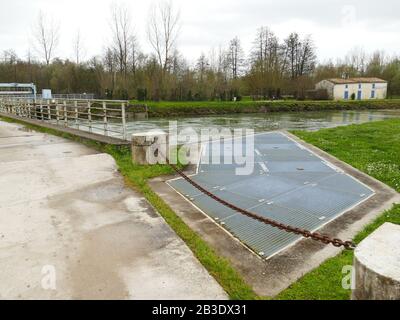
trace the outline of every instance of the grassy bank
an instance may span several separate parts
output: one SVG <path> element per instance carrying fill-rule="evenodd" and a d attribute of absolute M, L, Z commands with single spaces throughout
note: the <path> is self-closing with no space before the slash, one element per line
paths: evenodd
<path fill-rule="evenodd" d="M 375 109 L 395 109 L 400 108 L 400 99 L 389 99 L 387 100 L 359 101 L 259 101 L 217 102 L 210 101 L 188 102 L 147 102 L 149 116 L 154 117 L 193 115 L 209 115 L 216 114 L 249 113 L 282 112 L 314 111 L 335 110 L 352 110 Z"/>
<path fill-rule="evenodd" d="M 195 232 L 186 225 L 180 217 L 156 194 L 151 189 L 148 185 L 147 181 L 152 178 L 159 176 L 173 173 L 171 169 L 165 165 L 147 166 L 133 165 L 131 158 L 131 153 L 129 147 L 117 147 L 100 143 L 85 139 L 66 133 L 59 132 L 59 131 L 25 123 L 21 121 L 0 117 L 0 120 L 15 123 L 21 123 L 26 127 L 33 130 L 58 136 L 82 143 L 99 151 L 110 154 L 115 160 L 118 166 L 120 173 L 124 176 L 126 184 L 136 190 L 142 193 L 144 196 L 160 214 L 170 226 L 189 247 L 200 262 L 225 290 L 231 299 L 257 299 L 257 296 L 230 264 L 228 260 L 221 257 Z"/>
<path fill-rule="evenodd" d="M 383 182 L 400 192 L 400 119 L 395 119 L 371 123 L 326 129 L 315 132 L 295 131 L 294 133 L 304 140 L 322 149 Z M 353 251 L 345 251 L 337 256 L 326 261 L 319 267 L 305 276 L 279 295 L 277 299 L 350 299 L 350 290 L 342 289 L 342 268 L 346 265 L 352 265 L 353 257 Z M 395 205 L 392 209 L 384 213 L 355 237 L 355 243 L 359 242 L 385 222 L 400 224 L 400 205 Z"/>

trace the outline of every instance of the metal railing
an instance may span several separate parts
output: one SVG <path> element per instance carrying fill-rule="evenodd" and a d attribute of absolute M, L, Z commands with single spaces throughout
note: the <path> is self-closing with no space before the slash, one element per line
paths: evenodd
<path fill-rule="evenodd" d="M 95 94 L 90 93 L 82 94 L 54 94 L 54 93 L 51 95 L 52 99 L 59 99 L 74 100 L 78 99 L 79 100 L 83 99 L 88 100 L 94 100 L 95 98 Z M 41 94 L 37 94 L 37 98 L 39 99 L 43 99 L 42 95 Z"/>
<path fill-rule="evenodd" d="M 127 140 L 126 109 L 129 104 L 127 100 L 98 100 L 76 99 L 69 100 L 65 99 L 54 99 L 50 100 L 38 99 L 37 100 L 20 98 L 0 97 L 0 113 L 9 114 L 23 118 L 33 119 L 54 124 L 117 138 Z"/>

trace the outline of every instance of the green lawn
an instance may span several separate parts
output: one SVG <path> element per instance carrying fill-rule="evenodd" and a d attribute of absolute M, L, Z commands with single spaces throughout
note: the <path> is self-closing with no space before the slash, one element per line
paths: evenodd
<path fill-rule="evenodd" d="M 383 121 L 373 122 L 357 125 L 343 126 L 331 129 L 324 129 L 314 132 L 298 131 L 293 132 L 302 139 L 337 157 L 343 161 L 372 176 L 390 186 L 400 192 L 400 119 L 392 119 Z"/>
<path fill-rule="evenodd" d="M 354 125 L 320 130 L 315 132 L 295 131 L 294 133 L 304 140 L 324 150 L 385 183 L 400 192 L 400 119 L 394 119 L 359 125 Z M 351 291 L 343 289 L 341 285 L 343 276 L 342 269 L 344 265 L 352 265 L 353 251 L 345 251 L 337 256 L 326 261 L 319 267 L 305 276 L 279 295 L 277 299 L 348 299 Z M 358 243 L 385 222 L 400 224 L 400 205 L 395 205 L 392 209 L 385 212 L 355 237 L 354 241 Z"/>

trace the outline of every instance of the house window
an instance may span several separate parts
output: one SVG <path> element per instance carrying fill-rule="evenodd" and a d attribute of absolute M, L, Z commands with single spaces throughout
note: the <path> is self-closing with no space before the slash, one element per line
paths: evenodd
<path fill-rule="evenodd" d="M 375 82 L 373 85 L 372 83 L 372 87 L 374 90 L 376 86 Z"/>
<path fill-rule="evenodd" d="M 345 88 L 348 89 L 348 84 L 347 85 L 346 83 Z"/>
<path fill-rule="evenodd" d="M 359 83 L 358 88 L 361 89 L 361 84 L 360 85 Z"/>

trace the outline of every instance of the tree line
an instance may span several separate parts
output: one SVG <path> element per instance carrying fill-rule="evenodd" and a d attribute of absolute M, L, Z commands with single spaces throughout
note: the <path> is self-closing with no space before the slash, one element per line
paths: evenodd
<path fill-rule="evenodd" d="M 382 52 L 376 52 L 369 57 L 362 49 L 354 49 L 343 59 L 317 64 L 316 49 L 311 36 L 302 36 L 294 31 L 281 41 L 269 27 L 260 27 L 256 33 L 251 51 L 246 54 L 242 48 L 240 39 L 236 37 L 229 41 L 226 46 L 199 56 L 195 64 L 191 65 L 178 50 L 177 41 L 181 28 L 179 11 L 175 10 L 169 2 L 161 2 L 150 9 L 147 25 L 147 36 L 152 49 L 150 53 L 143 52 L 133 30 L 132 19 L 129 11 L 124 5 L 113 5 L 110 11 L 110 27 L 111 41 L 102 54 L 88 59 L 83 58 L 84 49 L 79 31 L 73 43 L 74 59 L 61 59 L 54 56 L 60 38 L 58 26 L 40 12 L 33 35 L 35 40 L 35 56 L 29 52 L 25 59 L 19 58 L 12 49 L 3 51 L 0 62 L 0 82 L 34 82 L 39 89 L 50 88 L 56 93 L 95 93 L 98 97 L 112 99 L 122 99 L 182 101 L 205 100 L 240 100 L 242 96 L 250 96 L 255 100 L 291 97 L 299 99 L 306 99 L 308 90 L 313 89 L 316 82 L 326 78 L 368 76 L 380 77 L 388 81 L 388 95 L 400 95 L 400 57 L 388 57 Z"/>

